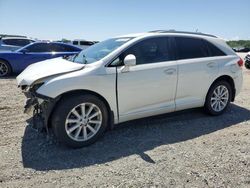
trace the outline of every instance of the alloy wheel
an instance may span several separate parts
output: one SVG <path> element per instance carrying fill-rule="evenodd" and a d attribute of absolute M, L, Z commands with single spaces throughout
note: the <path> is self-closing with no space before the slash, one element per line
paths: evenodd
<path fill-rule="evenodd" d="M 214 89 L 216 90 L 214 90 L 212 95 L 210 101 L 211 106 L 214 111 L 218 112 L 222 111 L 226 107 L 229 100 L 229 91 L 227 87 L 223 85 L 219 85 L 219 86 Z"/>
<path fill-rule="evenodd" d="M 7 67 L 6 63 L 0 61 L 0 77 L 5 76 L 8 74 L 9 70 L 8 65 Z"/>
<path fill-rule="evenodd" d="M 97 134 L 97 133 L 101 126 L 102 122 L 102 115 L 101 111 L 99 107 L 92 103 L 83 103 L 73 108 L 69 113 L 66 119 L 65 126 L 66 131 L 68 136 L 72 139 L 79 142 L 88 140 Z"/>

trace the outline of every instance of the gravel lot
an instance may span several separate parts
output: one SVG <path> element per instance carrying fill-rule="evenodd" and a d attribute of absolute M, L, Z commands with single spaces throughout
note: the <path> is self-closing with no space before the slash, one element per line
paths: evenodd
<path fill-rule="evenodd" d="M 106 133 L 104 137 L 94 145 L 83 149 L 73 150 L 61 146 L 52 138 L 47 139 L 45 134 L 39 133 L 28 127 L 26 121 L 29 117 L 22 112 L 25 98 L 16 86 L 15 78 L 0 79 L 0 168 L 0 187 L 97 187 L 250 187 L 250 71 L 244 70 L 244 84 L 242 92 L 224 115 L 217 117 L 210 117 L 203 113 L 201 109 L 190 110 L 156 117 L 133 121 L 119 125 L 113 130 Z"/>

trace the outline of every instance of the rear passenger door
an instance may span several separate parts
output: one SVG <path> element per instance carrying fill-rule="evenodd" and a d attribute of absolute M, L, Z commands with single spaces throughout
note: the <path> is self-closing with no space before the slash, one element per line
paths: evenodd
<path fill-rule="evenodd" d="M 176 98 L 176 110 L 180 110 L 190 108 L 203 106 L 208 89 L 218 73 L 219 69 L 218 63 L 215 57 L 211 57 L 211 53 L 209 49 L 206 41 L 202 39 L 193 37 L 175 37 L 178 55 L 178 59 L 177 63 L 178 67 L 178 82 Z"/>
<path fill-rule="evenodd" d="M 155 38 L 145 39 L 131 47 L 121 54 L 115 62 L 121 62 L 121 66 L 118 69 L 117 81 L 118 101 L 120 122 L 142 117 L 174 111 L 175 107 L 175 102 L 174 102 L 177 80 L 177 67 L 171 46 L 171 41 L 174 39 L 167 37 L 159 37 Z M 136 66 L 131 66 L 127 72 L 123 72 L 123 59 L 130 54 L 136 55 Z"/>

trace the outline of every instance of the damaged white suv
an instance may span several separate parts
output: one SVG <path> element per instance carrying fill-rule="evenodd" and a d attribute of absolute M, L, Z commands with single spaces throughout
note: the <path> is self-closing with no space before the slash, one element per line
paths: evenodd
<path fill-rule="evenodd" d="M 155 31 L 151 32 L 117 37 L 96 44 L 74 56 L 65 59 L 59 58 L 48 60 L 31 65 L 17 77 L 18 85 L 27 97 L 25 111 L 33 110 L 36 122 L 40 119 L 45 128 L 52 127 L 55 135 L 62 143 L 72 147 L 83 147 L 96 141 L 104 132 L 107 128 L 119 123 L 131 120 L 190 108 L 203 107 L 210 115 L 218 115 L 224 112 L 229 104 L 240 91 L 242 84 L 242 68 L 243 62 L 223 40 L 211 35 L 199 33 L 168 31 Z"/>

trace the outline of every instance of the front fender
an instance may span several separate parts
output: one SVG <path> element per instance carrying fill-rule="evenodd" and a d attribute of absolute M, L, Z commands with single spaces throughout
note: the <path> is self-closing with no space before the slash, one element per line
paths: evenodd
<path fill-rule="evenodd" d="M 87 90 L 92 91 L 102 96 L 109 104 L 111 109 L 115 114 L 114 113 L 115 118 L 117 117 L 116 94 L 116 75 L 115 68 L 110 68 L 109 72 L 107 72 L 104 74 L 93 74 L 93 71 L 90 75 L 89 72 L 90 70 L 87 72 L 84 72 L 84 68 L 83 70 L 69 73 L 58 76 L 47 81 L 35 92 L 38 93 L 38 94 L 52 98 L 56 98 L 63 94 L 71 91 L 80 90 Z"/>

